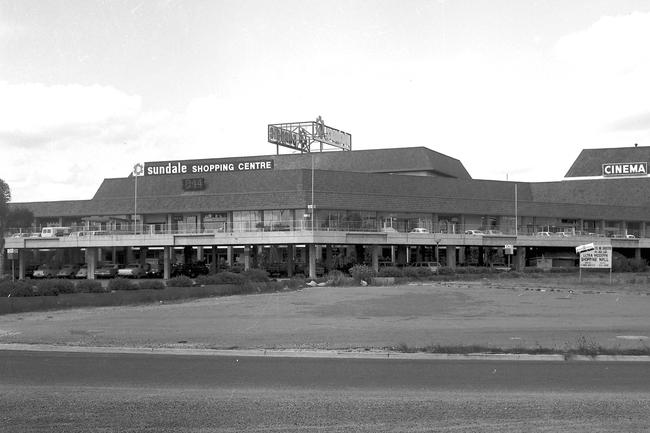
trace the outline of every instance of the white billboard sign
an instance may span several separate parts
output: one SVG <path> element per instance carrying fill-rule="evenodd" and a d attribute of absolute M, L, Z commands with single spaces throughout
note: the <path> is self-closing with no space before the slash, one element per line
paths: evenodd
<path fill-rule="evenodd" d="M 584 252 L 580 253 L 580 268 L 607 268 L 611 269 L 612 263 L 612 249 L 611 245 L 594 245 L 594 250 Z"/>
<path fill-rule="evenodd" d="M 576 248 L 576 253 L 580 254 L 581 253 L 589 251 L 593 251 L 595 248 L 595 247 L 594 243 L 588 243 L 590 244 L 581 245 L 577 247 Z"/>

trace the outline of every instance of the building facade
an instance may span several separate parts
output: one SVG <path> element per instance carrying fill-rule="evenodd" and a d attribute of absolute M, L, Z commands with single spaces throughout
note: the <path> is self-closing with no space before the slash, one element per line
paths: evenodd
<path fill-rule="evenodd" d="M 314 276 L 332 269 L 344 269 L 354 263 L 365 263 L 376 268 L 384 264 L 406 264 L 418 261 L 437 261 L 451 267 L 468 265 L 495 266 L 511 264 L 517 267 L 536 266 L 542 258 L 552 258 L 558 266 L 573 266 L 578 262 L 575 247 L 588 242 L 606 243 L 623 255 L 646 260 L 650 250 L 650 196 L 648 192 L 647 162 L 650 157 L 650 147 L 584 150 L 572 165 L 563 181 L 530 183 L 473 179 L 460 161 L 423 147 L 327 152 L 197 160 L 146 162 L 135 175 L 104 180 L 92 200 L 10 203 L 10 207 L 32 210 L 36 220 L 32 227 L 15 227 L 5 234 L 5 253 L 10 249 L 22 278 L 33 264 L 87 263 L 89 279 L 100 263 L 158 262 L 168 279 L 174 263 L 206 262 L 212 270 L 262 268 L 290 275 L 298 273 Z M 60 236 L 42 236 L 44 226 L 66 228 Z"/>

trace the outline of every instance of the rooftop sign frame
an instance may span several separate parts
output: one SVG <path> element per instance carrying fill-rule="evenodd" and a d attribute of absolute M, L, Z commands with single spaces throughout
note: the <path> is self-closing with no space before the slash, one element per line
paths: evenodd
<path fill-rule="evenodd" d="M 320 143 L 320 151 L 323 151 L 323 145 L 327 145 L 338 148 L 344 151 L 352 151 L 352 138 L 350 134 L 335 128 L 326 125 L 320 116 L 314 121 L 271 124 L 268 125 L 268 141 L 277 146 L 279 152 L 279 146 L 302 152 L 311 152 L 312 145 L 317 142 Z"/>

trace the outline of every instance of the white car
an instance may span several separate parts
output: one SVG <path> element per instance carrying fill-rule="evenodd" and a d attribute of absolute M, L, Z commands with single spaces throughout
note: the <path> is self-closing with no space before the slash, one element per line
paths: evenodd
<path fill-rule="evenodd" d="M 33 275 L 33 278 L 52 278 L 56 276 L 59 270 L 58 268 L 44 264 L 39 266 L 38 267 L 34 272 Z"/>
<path fill-rule="evenodd" d="M 480 230 L 466 230 L 465 233 L 467 235 L 484 235 L 484 233 Z"/>
<path fill-rule="evenodd" d="M 429 233 L 429 229 L 417 227 L 410 230 L 410 233 Z"/>
<path fill-rule="evenodd" d="M 551 236 L 551 233 L 547 231 L 541 231 L 536 233 L 536 236 L 549 237 Z"/>
<path fill-rule="evenodd" d="M 147 262 L 144 266 L 138 263 L 132 263 L 120 269 L 119 268 L 117 273 L 118 277 L 129 278 L 140 278 L 145 276 L 150 267 L 150 266 Z"/>

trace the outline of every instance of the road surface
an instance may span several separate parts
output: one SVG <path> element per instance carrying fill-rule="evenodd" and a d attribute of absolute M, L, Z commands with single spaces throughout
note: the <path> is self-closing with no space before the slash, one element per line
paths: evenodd
<path fill-rule="evenodd" d="M 282 358 L 187 355 L 0 351 L 0 423 L 3 432 L 258 432 L 265 431 L 288 432 L 535 432 L 650 432 L 650 364 L 645 362 L 472 361 Z"/>

